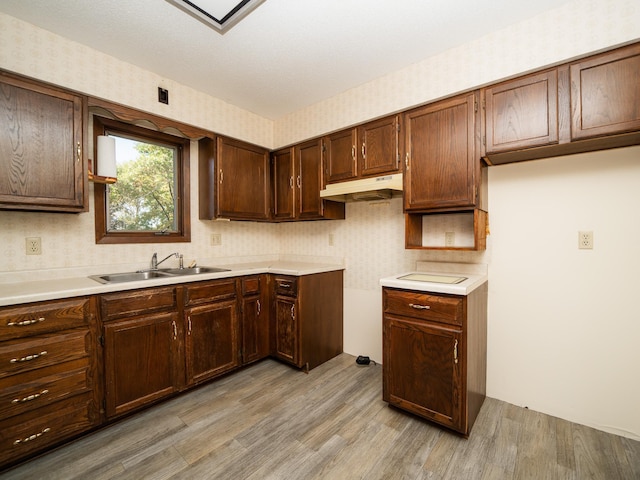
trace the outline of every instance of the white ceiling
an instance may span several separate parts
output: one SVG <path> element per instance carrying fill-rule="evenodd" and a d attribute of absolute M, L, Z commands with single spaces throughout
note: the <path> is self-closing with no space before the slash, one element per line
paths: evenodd
<path fill-rule="evenodd" d="M 267 0 L 226 33 L 222 35 L 165 0 L 0 0 L 0 11 L 148 70 L 270 119 L 275 119 L 422 60 L 451 48 L 559 6 L 567 0 Z"/>

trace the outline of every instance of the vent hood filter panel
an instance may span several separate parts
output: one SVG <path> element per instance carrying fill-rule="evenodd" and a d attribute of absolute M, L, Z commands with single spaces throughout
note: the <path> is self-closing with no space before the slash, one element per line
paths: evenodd
<path fill-rule="evenodd" d="M 344 202 L 351 200 L 355 201 L 376 200 L 388 199 L 392 197 L 394 192 L 402 192 L 402 173 L 384 176 L 337 183 L 327 185 L 325 189 L 320 192 L 321 198 L 337 201 Z"/>

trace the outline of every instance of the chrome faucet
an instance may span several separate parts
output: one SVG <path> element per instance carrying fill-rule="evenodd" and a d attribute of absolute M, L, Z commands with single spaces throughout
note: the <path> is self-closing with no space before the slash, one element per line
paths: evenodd
<path fill-rule="evenodd" d="M 181 260 L 180 265 L 181 263 L 180 268 L 183 268 L 182 263 L 182 255 L 177 252 L 169 254 L 168 256 L 163 259 L 159 261 L 158 262 L 157 256 L 157 252 L 155 252 L 152 256 L 150 269 L 153 270 L 157 270 L 159 265 L 168 259 L 173 256 L 180 259 Z"/>

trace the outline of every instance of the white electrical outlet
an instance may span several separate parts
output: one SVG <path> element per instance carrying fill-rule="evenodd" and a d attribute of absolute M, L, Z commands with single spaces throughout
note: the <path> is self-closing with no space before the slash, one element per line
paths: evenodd
<path fill-rule="evenodd" d="M 24 240 L 26 240 L 26 255 L 42 255 L 41 237 L 28 237 Z"/>
<path fill-rule="evenodd" d="M 593 249 L 593 231 L 578 231 L 578 249 Z"/>
<path fill-rule="evenodd" d="M 216 246 L 220 245 L 222 244 L 221 235 L 220 233 L 215 233 L 211 234 L 211 245 Z"/>
<path fill-rule="evenodd" d="M 455 244 L 455 232 L 445 232 L 445 246 L 454 246 Z"/>

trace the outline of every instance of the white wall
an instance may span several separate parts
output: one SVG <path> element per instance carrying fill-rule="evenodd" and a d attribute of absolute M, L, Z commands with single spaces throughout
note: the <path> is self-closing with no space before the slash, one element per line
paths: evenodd
<path fill-rule="evenodd" d="M 412 252 L 403 248 L 404 225 L 400 199 L 377 203 L 347 204 L 347 220 L 276 225 L 200 221 L 197 217 L 196 162 L 192 160 L 192 240 L 191 244 L 149 245 L 94 245 L 93 211 L 75 216 L 40 213 L 0 212 L 0 272 L 94 265 L 114 265 L 135 259 L 146 259 L 156 248 L 160 253 L 180 250 L 197 259 L 277 253 L 345 257 L 345 352 L 381 357 L 380 277 L 412 269 L 418 259 L 488 263 L 490 273 L 488 395 L 605 430 L 640 438 L 638 350 L 633 341 L 640 339 L 633 288 L 639 260 L 632 237 L 638 235 L 637 195 L 622 186 L 638 185 L 637 148 L 490 168 L 489 180 L 491 233 L 486 253 Z M 464 45 L 280 119 L 274 123 L 172 82 L 172 104 L 167 110 L 154 99 L 158 80 L 170 81 L 0 13 L 0 67 L 269 147 L 290 143 L 544 65 L 640 38 L 640 3 L 635 0 L 577 0 L 555 10 Z M 592 252 L 577 251 L 577 230 L 588 229 L 595 231 L 595 248 Z M 24 238 L 28 236 L 42 236 L 43 256 L 24 256 Z M 222 233 L 223 246 L 211 247 L 208 239 L 212 232 Z M 329 232 L 334 233 L 335 246 L 328 246 Z"/>
<path fill-rule="evenodd" d="M 598 428 L 640 437 L 640 347 L 640 313 L 637 308 L 640 236 L 640 223 L 637 209 L 640 204 L 640 146 L 490 168 L 489 176 L 491 237 L 493 248 L 489 271 L 488 394 L 493 397 Z M 578 250 L 578 231 L 594 231 L 594 250 Z"/>

